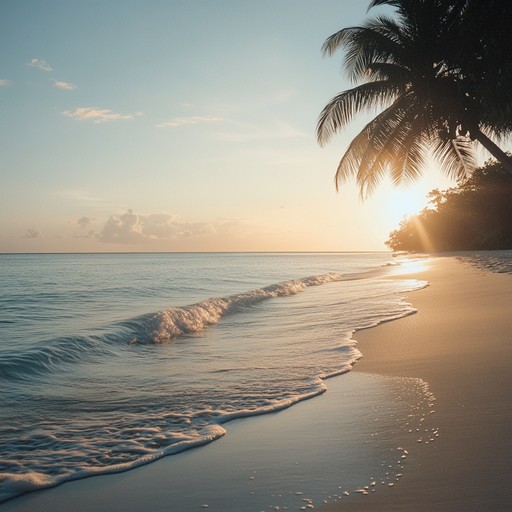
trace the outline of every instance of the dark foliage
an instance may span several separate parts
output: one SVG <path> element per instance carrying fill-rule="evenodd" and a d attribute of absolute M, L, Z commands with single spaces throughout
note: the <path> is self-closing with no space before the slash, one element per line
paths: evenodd
<path fill-rule="evenodd" d="M 359 26 L 346 27 L 331 35 L 323 45 L 324 54 L 332 55 L 340 49 L 344 54 L 344 68 L 355 86 L 338 94 L 329 101 L 320 114 L 317 126 L 318 142 L 324 145 L 336 134 L 342 132 L 357 114 L 364 112 L 375 115 L 352 141 L 339 162 L 335 178 L 337 186 L 344 181 L 355 178 L 363 197 L 371 193 L 383 176 L 389 175 L 394 183 L 419 178 L 429 155 L 434 155 L 448 175 L 458 178 L 470 175 L 475 167 L 474 149 L 477 142 L 512 173 L 512 159 L 498 145 L 512 130 L 512 53 L 510 49 L 510 32 L 512 25 L 512 0 L 370 0 L 370 9 L 385 5 L 393 8 L 393 15 L 376 15 Z"/>
<path fill-rule="evenodd" d="M 454 37 L 450 50 L 446 55 L 448 65 L 455 69 L 459 69 L 463 78 L 459 83 L 459 93 L 467 98 L 467 109 L 478 119 L 483 127 L 492 127 L 495 133 L 503 135 L 512 131 L 512 98 L 510 91 L 512 80 L 512 62 L 510 48 L 510 29 L 512 21 L 512 2 L 508 0 L 444 0 L 449 7 L 453 21 L 448 28 Z M 464 44 L 456 44 L 457 40 Z"/>
<path fill-rule="evenodd" d="M 406 218 L 400 224 L 399 228 L 391 233 L 389 239 L 386 243 L 392 250 L 430 252 L 441 251 L 480 250 L 495 250 L 512 249 L 512 173 L 496 161 L 489 161 L 482 167 L 476 170 L 472 176 L 461 181 L 458 186 L 444 191 L 435 190 L 431 192 L 429 205 L 417 215 Z"/>

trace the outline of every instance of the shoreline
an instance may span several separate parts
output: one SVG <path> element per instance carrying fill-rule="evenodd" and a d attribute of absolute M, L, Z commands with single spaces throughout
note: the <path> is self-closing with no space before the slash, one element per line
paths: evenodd
<path fill-rule="evenodd" d="M 512 420 L 512 275 L 494 273 L 457 260 L 454 256 L 439 256 L 427 260 L 427 269 L 424 274 L 430 286 L 406 296 L 419 312 L 395 322 L 382 324 L 373 329 L 358 332 L 354 335 L 363 354 L 353 372 L 373 372 L 383 375 L 418 377 L 426 381 L 436 398 L 435 421 L 440 433 L 435 445 L 421 451 L 420 456 L 410 461 L 399 486 L 385 493 L 368 496 L 361 502 L 326 507 L 325 511 L 365 510 L 386 511 L 504 511 L 512 509 L 512 491 L 509 480 L 512 470 L 510 427 Z M 412 273 L 414 277 L 421 279 L 423 274 Z"/>
<path fill-rule="evenodd" d="M 428 267 L 424 273 L 411 267 L 408 274 L 396 272 L 396 278 L 428 279 L 429 287 L 406 294 L 418 313 L 356 332 L 354 336 L 363 355 L 349 373 L 325 380 L 328 392 L 280 412 L 226 423 L 228 435 L 204 447 L 168 457 L 131 471 L 73 481 L 54 488 L 27 494 L 0 504 L 0 511 L 124 511 L 163 510 L 181 512 L 199 510 L 207 503 L 211 511 L 236 510 L 262 510 L 269 507 L 248 508 L 249 497 L 268 490 L 277 505 L 280 485 L 288 478 L 298 478 L 293 499 L 304 506 L 315 489 L 333 493 L 331 478 L 344 479 L 337 496 L 324 505 L 315 498 L 315 508 L 326 511 L 365 510 L 388 511 L 403 510 L 454 511 L 509 510 L 512 504 L 512 494 L 507 481 L 512 469 L 509 435 L 512 378 L 509 370 L 512 358 L 510 306 L 512 302 L 512 275 L 491 274 L 450 257 L 427 258 L 423 263 Z M 433 414 L 426 423 L 440 432 L 434 443 L 417 443 L 417 433 L 410 434 L 396 426 L 406 410 L 395 400 L 404 394 L 395 390 L 398 379 L 424 380 L 436 399 Z M 411 446 L 402 476 L 392 481 L 393 487 L 364 462 L 364 456 L 385 457 L 399 446 Z M 384 484 L 367 495 L 356 494 L 350 485 L 360 486 L 374 478 Z M 194 496 L 193 505 L 180 506 L 171 491 L 173 486 Z M 336 463 L 341 457 L 347 460 L 349 471 Z M 383 434 L 384 442 L 373 443 L 376 434 Z M 350 490 L 350 496 L 342 496 L 344 489 Z M 331 449 L 335 440 L 337 451 Z"/>

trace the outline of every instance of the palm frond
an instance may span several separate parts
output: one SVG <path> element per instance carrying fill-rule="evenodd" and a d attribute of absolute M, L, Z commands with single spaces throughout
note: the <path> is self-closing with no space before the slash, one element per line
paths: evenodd
<path fill-rule="evenodd" d="M 418 178 L 425 161 L 425 154 L 423 147 L 425 136 L 423 132 L 423 121 L 414 104 L 414 97 L 410 95 L 396 102 L 386 119 L 376 127 L 369 143 L 369 147 L 362 157 L 356 180 L 360 187 L 360 194 L 362 198 L 368 197 L 380 181 L 384 174 L 389 174 L 394 184 Z"/>
<path fill-rule="evenodd" d="M 331 56 L 338 50 L 344 46 L 351 38 L 351 33 L 358 30 L 362 27 L 349 27 L 340 30 L 327 38 L 324 42 L 322 46 L 321 50 L 323 54 Z"/>
<path fill-rule="evenodd" d="M 408 69 L 395 63 L 379 62 L 371 63 L 367 66 L 366 75 L 369 81 L 373 81 L 386 80 L 395 84 L 401 89 L 405 89 L 405 84 L 410 83 L 410 73 Z"/>
<path fill-rule="evenodd" d="M 371 144 L 372 138 L 372 133 L 374 133 L 376 125 L 383 121 L 390 112 L 393 106 L 391 106 L 367 124 L 361 131 L 352 141 L 339 162 L 335 176 L 336 189 L 339 190 L 340 182 L 347 181 L 358 174 L 361 164 L 364 160 L 365 156 L 369 157 L 374 149 Z"/>
<path fill-rule="evenodd" d="M 376 81 L 360 85 L 341 93 L 333 98 L 324 108 L 319 117 L 317 125 L 317 138 L 320 145 L 325 145 L 331 138 L 334 134 L 338 132 L 350 122 L 355 114 L 365 110 L 388 104 L 393 101 L 399 92 L 394 84 L 387 81 Z"/>
<path fill-rule="evenodd" d="M 346 181 L 356 175 L 356 180 L 360 185 L 373 181 L 378 182 L 385 170 L 390 156 L 386 156 L 396 128 L 400 124 L 401 106 L 405 100 L 399 99 L 368 123 L 352 142 L 341 159 L 336 172 L 335 179 L 337 190 L 341 181 Z M 374 167 L 373 175 L 369 170 Z"/>
<path fill-rule="evenodd" d="M 356 83 L 361 80 L 368 81 L 367 70 L 371 64 L 381 62 L 396 62 L 396 58 L 400 53 L 400 48 L 397 42 L 395 33 L 384 26 L 384 20 L 369 21 L 361 30 L 351 32 L 351 38 L 345 43 L 345 57 L 344 64 L 345 72 L 352 81 Z M 390 20 L 391 25 L 394 23 Z"/>
<path fill-rule="evenodd" d="M 336 190 L 339 191 L 341 183 L 349 181 L 352 177 L 356 176 L 356 181 L 360 186 L 360 194 L 362 198 L 367 192 L 362 190 L 358 178 L 363 160 L 363 155 L 369 155 L 374 153 L 378 150 L 372 147 L 372 140 L 371 138 L 372 128 L 369 123 L 353 140 L 339 162 L 335 176 L 335 180 Z M 377 183 L 386 171 L 383 167 L 375 168 L 373 178 Z"/>
<path fill-rule="evenodd" d="M 398 157 L 391 166 L 390 173 L 391 180 L 394 185 L 398 185 L 407 182 L 413 181 L 418 179 L 422 176 L 422 172 L 425 165 L 427 155 L 425 148 L 425 135 L 414 127 L 412 127 L 409 133 L 409 137 L 404 142 L 404 148 L 402 152 L 398 154 Z"/>
<path fill-rule="evenodd" d="M 433 142 L 433 155 L 439 162 L 446 174 L 452 178 L 459 179 L 469 176 L 473 172 L 477 165 L 474 153 L 474 144 L 469 138 L 459 137 L 454 139 L 439 136 Z"/>
<path fill-rule="evenodd" d="M 413 93 L 408 93 L 400 97 L 389 107 L 366 125 L 349 146 L 339 163 L 335 177 L 335 182 L 338 190 L 341 182 L 355 177 L 360 189 L 360 194 L 363 199 L 369 196 L 385 175 L 389 174 L 394 184 L 416 179 L 421 175 L 426 159 L 426 149 L 430 140 L 430 133 L 428 129 L 431 120 L 429 114 L 425 112 Z"/>
<path fill-rule="evenodd" d="M 400 3 L 400 0 L 397 1 L 393 0 L 372 0 L 369 5 L 367 12 L 371 10 L 372 8 L 383 5 L 388 5 L 394 7 L 398 7 Z"/>
<path fill-rule="evenodd" d="M 331 35 L 324 43 L 322 50 L 324 54 L 332 55 L 336 51 L 341 48 L 345 49 L 344 64 L 345 72 L 355 84 L 360 80 L 367 81 L 366 72 L 369 65 L 376 62 L 394 62 L 394 58 L 399 52 L 396 35 L 399 30 L 394 21 L 382 18 L 368 23 L 363 26 L 345 28 Z"/>
<path fill-rule="evenodd" d="M 371 0 L 369 8 L 386 5 L 395 9 L 393 18 L 381 15 L 367 21 L 361 26 L 345 28 L 328 37 L 322 48 L 324 53 L 331 55 L 338 49 L 344 49 L 344 69 L 356 86 L 339 94 L 328 103 L 320 115 L 317 126 L 318 142 L 323 145 L 350 122 L 356 113 L 380 108 L 384 110 L 368 123 L 352 141 L 339 162 L 335 178 L 337 190 L 341 181 L 355 177 L 363 197 L 368 195 L 387 172 L 394 184 L 420 177 L 429 148 L 450 177 L 458 178 L 468 175 L 476 166 L 472 143 L 469 138 L 457 137 L 457 133 L 503 136 L 512 132 L 512 102 L 509 95 L 512 71 L 508 54 L 498 50 L 496 58 L 474 64 L 459 50 L 460 34 L 464 34 L 457 16 L 457 11 L 469 9 L 475 2 L 467 0 Z M 478 49 L 483 57 L 505 46 L 502 37 L 486 34 L 487 39 L 477 41 L 469 47 Z M 489 70 L 488 62 L 496 64 L 497 71 Z M 468 27 L 476 27 L 474 20 Z M 475 12 L 482 12 L 478 5 Z"/>

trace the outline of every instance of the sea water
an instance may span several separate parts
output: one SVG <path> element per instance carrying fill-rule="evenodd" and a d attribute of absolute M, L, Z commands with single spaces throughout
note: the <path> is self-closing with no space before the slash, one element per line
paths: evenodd
<path fill-rule="evenodd" d="M 391 278 L 388 271 L 400 263 L 386 253 L 334 253 L 326 254 L 142 254 L 0 255 L 0 501 L 34 490 L 93 475 L 129 470 L 160 458 L 214 441 L 225 434 L 228 421 L 280 410 L 325 391 L 324 379 L 347 372 L 361 355 L 351 337 L 355 331 L 415 312 L 411 305 L 403 301 L 404 293 L 427 285 L 419 280 Z"/>

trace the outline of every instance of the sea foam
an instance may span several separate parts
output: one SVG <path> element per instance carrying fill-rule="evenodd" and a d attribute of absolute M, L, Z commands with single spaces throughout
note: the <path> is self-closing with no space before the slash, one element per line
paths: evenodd
<path fill-rule="evenodd" d="M 301 292 L 308 287 L 320 285 L 345 279 L 354 279 L 354 276 L 346 276 L 336 273 L 328 273 L 294 280 L 290 280 L 226 297 L 211 298 L 192 305 L 176 307 L 130 319 L 113 326 L 110 332 L 100 335 L 65 337 L 49 340 L 32 349 L 3 355 L 0 359 L 0 380 L 27 380 L 33 376 L 55 371 L 59 365 L 74 363 L 104 355 L 112 349 L 108 348 L 116 344 L 137 343 L 147 344 L 168 342 L 180 336 L 199 332 L 210 326 L 218 323 L 226 314 L 235 312 L 269 299 L 294 295 Z"/>
<path fill-rule="evenodd" d="M 348 371 L 361 355 L 351 337 L 354 331 L 415 312 L 400 296 L 425 284 L 417 281 L 385 278 L 385 269 L 373 270 L 386 259 L 380 256 L 300 255 L 264 256 L 201 255 L 191 259 L 180 255 L 114 256 L 33 257 L 33 275 L 39 275 L 42 262 L 48 266 L 46 276 L 59 276 L 60 269 L 70 267 L 64 284 L 52 294 L 46 290 L 42 302 L 34 301 L 29 290 L 40 290 L 38 283 L 28 286 L 26 299 L 3 297 L 13 302 L 9 320 L 19 322 L 0 347 L 0 377 L 2 381 L 0 443 L 2 447 L 0 501 L 25 492 L 96 474 L 125 471 L 167 455 L 213 441 L 225 433 L 224 424 L 233 419 L 277 411 L 324 392 L 324 378 Z M 11 281 L 22 282 L 27 276 L 25 259 L 22 266 L 10 268 Z M 311 273 L 311 277 L 284 280 L 261 288 L 260 283 L 286 277 Z M 75 334 L 72 317 L 83 315 Z M 157 310 L 166 304 L 188 304 Z M 88 289 L 86 304 L 83 294 L 74 291 Z M 24 318 L 35 319 L 28 328 Z M 169 269 L 180 269 L 173 278 Z M 48 319 L 39 325 L 37 318 Z"/>
<path fill-rule="evenodd" d="M 211 298 L 192 305 L 181 307 L 175 307 L 150 315 L 146 315 L 127 323 L 133 330 L 132 343 L 161 343 L 168 342 L 182 335 L 199 332 L 210 326 L 218 323 L 224 315 L 235 312 L 269 299 L 294 295 L 301 292 L 308 287 L 321 285 L 327 283 L 343 280 L 345 276 L 335 273 L 328 273 L 300 279 L 287 281 L 252 290 L 248 292 L 234 295 L 223 298 Z"/>

